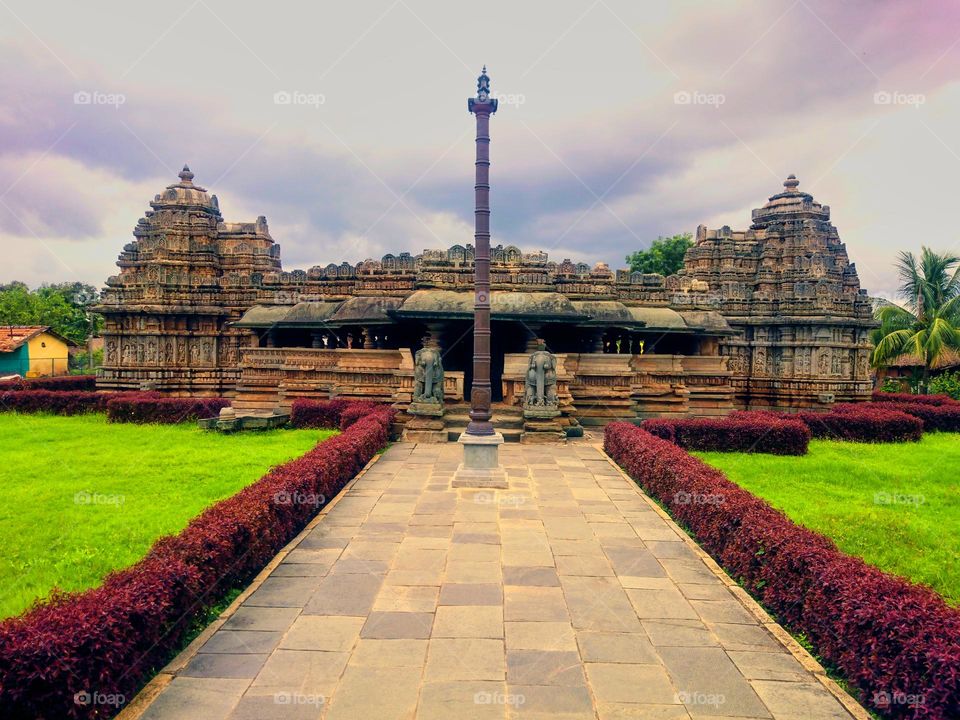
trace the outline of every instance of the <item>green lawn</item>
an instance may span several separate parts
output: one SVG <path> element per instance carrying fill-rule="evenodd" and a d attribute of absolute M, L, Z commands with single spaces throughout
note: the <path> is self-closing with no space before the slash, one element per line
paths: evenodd
<path fill-rule="evenodd" d="M 102 415 L 66 417 L 1 413 L 0 418 L 0 484 L 3 500 L 0 504 L 0 618 L 20 613 L 39 597 L 46 597 L 54 586 L 70 591 L 97 586 L 108 572 L 131 565 L 141 558 L 158 537 L 179 531 L 203 509 L 258 479 L 272 466 L 303 454 L 333 431 L 315 430 L 280 430 L 224 435 L 202 431 L 191 424 L 171 425 L 108 424 Z"/>
<path fill-rule="evenodd" d="M 709 464 L 723 470 L 731 480 L 785 512 L 794 521 L 833 539 L 841 549 L 884 570 L 932 586 L 953 605 L 960 603 L 960 436 L 948 433 L 926 434 L 919 443 L 867 444 L 812 440 L 808 455 L 799 457 L 730 453 L 693 453 Z"/>

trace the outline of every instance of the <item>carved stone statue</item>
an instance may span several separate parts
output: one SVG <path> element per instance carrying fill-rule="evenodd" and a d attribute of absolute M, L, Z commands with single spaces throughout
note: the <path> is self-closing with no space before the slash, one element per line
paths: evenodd
<path fill-rule="evenodd" d="M 529 417 L 555 417 L 559 414 L 557 392 L 557 373 L 556 358 L 541 346 L 542 348 L 532 353 L 529 360 L 525 386 L 524 405 L 524 416 Z"/>
<path fill-rule="evenodd" d="M 416 414 L 441 415 L 443 411 L 444 387 L 444 375 L 440 348 L 427 346 L 419 349 L 415 356 L 414 383 L 412 402 L 409 412 Z"/>

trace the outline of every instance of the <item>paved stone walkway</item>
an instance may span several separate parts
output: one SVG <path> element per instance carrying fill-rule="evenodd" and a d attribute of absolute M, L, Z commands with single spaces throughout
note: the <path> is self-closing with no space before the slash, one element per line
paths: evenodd
<path fill-rule="evenodd" d="M 395 445 L 363 475 L 200 649 L 144 712 L 144 720 L 268 720 L 275 718 L 346 720 L 513 718 L 696 718 L 714 716 L 808 720 L 852 717 L 818 679 L 796 659 L 700 557 L 695 547 L 593 445 L 503 447 L 502 458 L 512 480 L 509 491 L 450 490 L 449 483 L 461 455 L 458 445 Z"/>

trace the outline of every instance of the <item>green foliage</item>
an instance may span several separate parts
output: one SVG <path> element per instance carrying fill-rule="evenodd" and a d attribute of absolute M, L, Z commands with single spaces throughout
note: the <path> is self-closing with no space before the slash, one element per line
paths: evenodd
<path fill-rule="evenodd" d="M 99 585 L 108 572 L 124 568 L 141 559 L 157 538 L 181 531 L 193 517 L 213 503 L 231 495 L 263 476 L 271 467 L 301 455 L 335 432 L 328 430 L 279 430 L 225 434 L 202 431 L 194 425 L 135 425 L 107 423 L 104 414 L 69 417 L 0 413 L 0 480 L 4 489 L 4 502 L 0 510 L 0 619 L 22 612 L 35 598 L 46 596 L 55 585 L 65 590 L 81 590 Z"/>
<path fill-rule="evenodd" d="M 811 440 L 807 456 L 781 456 L 735 453 L 693 453 L 725 474 L 734 482 L 783 511 L 795 522 L 832 538 L 843 552 L 860 557 L 881 569 L 931 586 L 954 605 L 960 604 L 960 533 L 945 533 L 943 528 L 960 527 L 960 505 L 955 500 L 960 487 L 954 470 L 960 462 L 960 446 L 954 433 L 926 433 L 918 443 L 874 444 Z"/>
<path fill-rule="evenodd" d="M 881 325 L 871 333 L 874 346 L 871 361 L 877 367 L 891 363 L 903 355 L 915 355 L 923 366 L 919 385 L 926 392 L 930 370 L 947 349 L 960 350 L 960 257 L 945 253 L 937 253 L 923 246 L 919 261 L 911 252 L 901 252 L 897 264 L 901 282 L 899 293 L 906 307 L 890 305 L 879 308 L 875 314 Z"/>
<path fill-rule="evenodd" d="M 626 256 L 626 261 L 629 265 L 631 272 L 654 273 L 666 276 L 674 274 L 682 268 L 686 250 L 693 246 L 692 236 L 689 232 L 665 238 L 661 237 L 654 241 L 649 249 L 637 251 Z"/>
<path fill-rule="evenodd" d="M 893 377 L 887 377 L 879 389 L 881 392 L 890 393 L 899 393 L 903 392 L 903 385 L 901 380 Z"/>
<path fill-rule="evenodd" d="M 100 294 L 94 287 L 78 282 L 70 283 L 46 284 L 32 291 L 23 282 L 14 282 L 0 286 L 0 325 L 39 325 L 51 327 L 53 331 L 82 345 L 90 336 L 99 334 L 104 324 L 103 317 L 89 312 L 89 307 L 97 302 Z"/>
<path fill-rule="evenodd" d="M 93 351 L 93 361 L 91 366 L 90 354 L 85 351 L 74 353 L 69 356 L 69 368 L 70 374 L 80 375 L 87 374 L 92 374 L 92 369 L 102 366 L 104 359 L 104 353 L 103 348 Z"/>
<path fill-rule="evenodd" d="M 955 399 L 960 400 L 960 372 L 956 371 L 952 372 L 945 372 L 931 379 L 929 385 L 930 392 L 934 394 L 946 394 Z"/>

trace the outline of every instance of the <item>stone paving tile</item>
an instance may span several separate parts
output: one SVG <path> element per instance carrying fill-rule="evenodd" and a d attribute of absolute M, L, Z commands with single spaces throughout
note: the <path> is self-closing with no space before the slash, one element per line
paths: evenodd
<path fill-rule="evenodd" d="M 253 679 L 266 661 L 268 657 L 268 653 L 256 654 L 243 654 L 199 653 L 193 657 L 180 674 L 185 677 Z"/>
<path fill-rule="evenodd" d="M 278 631 L 283 633 L 291 626 L 300 612 L 300 608 L 282 608 L 245 606 L 240 607 L 225 623 L 222 627 L 223 631 L 238 630 Z"/>
<path fill-rule="evenodd" d="M 848 719 L 849 715 L 836 699 L 830 695 L 816 682 L 799 683 L 795 682 L 761 681 L 752 681 L 752 685 L 765 704 L 778 720 L 808 720 L 813 717 L 819 720 L 833 720 Z"/>
<path fill-rule="evenodd" d="M 438 605 L 487 605 L 502 606 L 504 602 L 504 589 L 499 583 L 448 583 L 441 586 Z"/>
<path fill-rule="evenodd" d="M 512 685 L 550 685 L 577 686 L 586 684 L 579 653 L 575 652 L 532 650 L 508 650 L 506 655 L 507 675 L 507 682 Z"/>
<path fill-rule="evenodd" d="M 345 574 L 336 576 L 327 576 L 321 580 L 317 589 L 303 608 L 304 615 L 330 615 L 365 616 L 371 609 L 383 583 L 383 577 L 378 575 Z"/>
<path fill-rule="evenodd" d="M 213 635 L 200 649 L 200 653 L 252 654 L 269 653 L 276 647 L 282 636 L 283 632 L 273 631 L 243 630 L 221 630 Z"/>
<path fill-rule="evenodd" d="M 424 667 L 428 643 L 427 639 L 376 639 L 360 638 L 350 658 L 351 665 L 359 665 L 375 667 Z"/>
<path fill-rule="evenodd" d="M 507 649 L 529 650 L 577 651 L 576 637 L 573 629 L 569 622 L 536 622 L 519 621 L 504 623 L 504 629 Z"/>
<path fill-rule="evenodd" d="M 350 652 L 311 651 L 278 649 L 272 653 L 255 678 L 250 687 L 252 692 L 268 694 L 296 692 L 313 697 L 326 697 L 330 695 L 338 682 L 350 656 Z"/>
<path fill-rule="evenodd" d="M 505 656 L 503 640 L 483 638 L 434 638 L 429 641 L 429 646 L 425 672 L 425 681 L 482 680 L 503 681 L 505 674 Z"/>
<path fill-rule="evenodd" d="M 658 665 L 614 663 L 584 663 L 592 690 L 599 701 L 653 704 L 676 704 L 676 690 L 664 668 Z"/>
<path fill-rule="evenodd" d="M 505 586 L 503 595 L 504 619 L 508 621 L 570 621 L 562 590 L 558 587 L 514 586 Z"/>
<path fill-rule="evenodd" d="M 389 639 L 425 639 L 430 637 L 434 619 L 433 613 L 419 612 L 371 612 L 367 617 L 360 634 L 362 638 Z"/>
<path fill-rule="evenodd" d="M 348 666 L 334 693 L 325 716 L 326 720 L 357 720 L 361 718 L 376 718 L 380 720 L 405 720 L 415 713 L 419 692 L 422 670 L 417 667 L 405 667 L 375 668 L 363 666 Z"/>
<path fill-rule="evenodd" d="M 737 717 L 791 719 L 850 718 L 838 701 L 765 629 L 703 561 L 691 544 L 594 447 L 576 443 L 556 448 L 505 446 L 500 450 L 513 486 L 508 492 L 449 488 L 460 457 L 459 445 L 393 445 L 324 516 L 153 701 L 144 718 L 295 720 L 529 718 L 613 720 Z"/>
<path fill-rule="evenodd" d="M 560 586 L 559 578 L 555 569 L 548 567 L 510 566 L 504 565 L 503 570 L 503 585 L 534 586 Z"/>
<path fill-rule="evenodd" d="M 756 717 L 771 717 L 753 688 L 721 648 L 700 648 L 660 647 L 658 651 L 682 699 L 689 710 L 703 710 L 702 705 L 709 704 L 709 698 L 717 698 L 715 710 L 717 714 Z"/>
<path fill-rule="evenodd" d="M 244 603 L 245 606 L 276 607 L 287 607 L 302 608 L 320 584 L 320 578 L 280 577 L 269 576 L 263 583 Z"/>
<path fill-rule="evenodd" d="M 433 637 L 463 638 L 503 638 L 503 609 L 499 606 L 438 606 L 433 627 Z"/>
<path fill-rule="evenodd" d="M 648 637 L 643 633 L 619 633 L 588 631 L 577 632 L 577 639 L 580 650 L 580 655 L 584 662 L 604 663 L 659 664 L 659 657 Z"/>
<path fill-rule="evenodd" d="M 150 705 L 141 717 L 145 720 L 196 720 L 200 718 L 207 720 L 219 720 L 227 718 L 249 685 L 249 680 L 196 678 L 177 676 Z"/>

